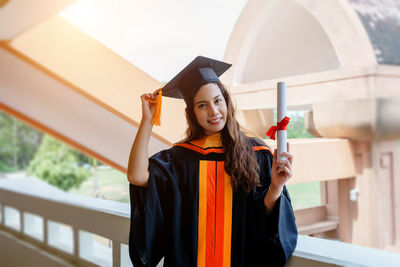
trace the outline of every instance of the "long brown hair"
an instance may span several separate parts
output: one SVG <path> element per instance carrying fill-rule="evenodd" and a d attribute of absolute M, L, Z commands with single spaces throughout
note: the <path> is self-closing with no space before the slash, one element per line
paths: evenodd
<path fill-rule="evenodd" d="M 245 192 L 248 193 L 254 190 L 260 184 L 259 177 L 259 170 L 260 168 L 257 162 L 251 139 L 245 135 L 235 117 L 235 110 L 229 93 L 225 88 L 222 83 L 217 83 L 226 102 L 227 108 L 227 112 L 226 123 L 221 132 L 222 145 L 225 153 L 225 170 L 231 177 L 231 183 L 235 192 L 240 188 Z M 186 141 L 199 139 L 205 136 L 203 129 L 197 121 L 194 111 L 194 106 L 193 98 L 187 101 L 186 116 L 188 127 L 186 131 L 187 136 Z"/>

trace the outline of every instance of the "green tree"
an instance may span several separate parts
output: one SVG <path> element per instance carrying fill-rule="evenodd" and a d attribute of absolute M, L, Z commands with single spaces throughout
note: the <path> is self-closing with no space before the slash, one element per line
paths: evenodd
<path fill-rule="evenodd" d="M 72 150 L 72 152 L 76 158 L 79 163 L 82 164 L 88 164 L 92 165 L 93 163 L 94 158 L 77 150 Z M 99 166 L 100 164 L 101 166 L 101 162 L 97 162 Z"/>
<path fill-rule="evenodd" d="M 36 152 L 41 142 L 43 134 L 35 129 L 13 117 L 0 111 L 0 171 L 14 171 L 26 168 Z"/>
<path fill-rule="evenodd" d="M 86 168 L 79 166 L 78 162 L 77 152 L 69 146 L 47 135 L 46 134 L 39 148 L 33 159 L 30 163 L 28 170 L 28 175 L 33 175 L 57 187 L 66 191 L 74 187 L 78 188 L 92 173 Z"/>
<path fill-rule="evenodd" d="M 4 113 L 0 113 L 0 170 L 3 171 L 7 171 L 12 168 L 14 155 L 16 152 L 16 147 L 12 145 L 13 143 L 13 134 L 12 127 L 13 123 L 12 118 Z"/>
<path fill-rule="evenodd" d="M 294 112 L 290 114 L 290 122 L 287 128 L 287 138 L 315 138 L 305 129 L 304 124 L 304 118 L 301 114 L 297 112 Z"/>
<path fill-rule="evenodd" d="M 304 111 L 289 111 L 288 110 L 287 115 L 290 119 L 290 121 L 287 127 L 287 138 L 315 138 L 305 129 L 304 124 Z M 276 126 L 276 110 L 274 113 L 274 123 Z"/>
<path fill-rule="evenodd" d="M 31 160 L 32 160 L 40 145 L 44 134 L 41 132 L 18 120 L 18 127 L 17 140 L 16 144 L 18 149 L 17 157 L 18 165 L 20 169 L 24 169 L 28 167 Z"/>

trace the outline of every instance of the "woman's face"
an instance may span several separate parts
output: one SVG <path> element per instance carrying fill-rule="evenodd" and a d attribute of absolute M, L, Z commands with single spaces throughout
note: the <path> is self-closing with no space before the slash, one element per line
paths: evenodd
<path fill-rule="evenodd" d="M 197 120 L 206 135 L 211 135 L 220 132 L 224 127 L 226 123 L 227 109 L 225 98 L 224 98 L 218 85 L 214 83 L 210 83 L 200 87 L 194 98 L 194 113 Z"/>

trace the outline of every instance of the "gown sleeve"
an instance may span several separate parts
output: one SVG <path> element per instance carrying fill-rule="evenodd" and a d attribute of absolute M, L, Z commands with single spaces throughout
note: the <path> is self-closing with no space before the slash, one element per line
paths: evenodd
<path fill-rule="evenodd" d="M 136 186 L 130 183 L 131 221 L 129 239 L 129 252 L 131 260 L 134 266 L 156 266 L 165 254 L 165 216 L 167 199 L 166 192 L 167 182 L 170 175 L 168 155 L 164 152 L 161 152 L 149 159 L 149 179 L 146 187 Z"/>
<path fill-rule="evenodd" d="M 295 219 L 288 190 L 285 186 L 272 212 L 267 214 L 264 202 L 264 198 L 271 182 L 271 170 L 273 158 L 271 153 L 268 151 L 264 151 L 261 156 L 258 156 L 260 167 L 260 177 L 261 187 L 258 188 L 255 194 L 255 205 L 257 208 L 256 223 L 259 230 L 256 238 L 263 238 L 258 243 L 260 246 L 254 250 L 262 249 L 259 253 L 265 257 L 257 257 L 261 261 L 255 264 L 255 266 L 266 266 L 266 261 L 268 266 L 283 266 L 291 256 L 297 244 L 298 231 L 295 223 Z"/>

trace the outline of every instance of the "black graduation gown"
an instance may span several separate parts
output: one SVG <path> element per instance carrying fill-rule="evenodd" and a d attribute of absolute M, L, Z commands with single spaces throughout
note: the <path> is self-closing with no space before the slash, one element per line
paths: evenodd
<path fill-rule="evenodd" d="M 167 150 L 161 151 L 149 159 L 149 178 L 147 187 L 130 186 L 131 216 L 129 247 L 130 257 L 134 266 L 156 266 L 163 256 L 165 266 L 233 266 L 237 267 L 254 266 L 283 266 L 292 254 L 297 244 L 297 229 L 288 191 L 285 187 L 273 211 L 267 215 L 263 200 L 271 181 L 270 173 L 273 158 L 270 150 L 254 140 L 254 148 L 260 167 L 260 185 L 254 193 L 246 194 L 242 191 L 232 192 L 229 177 L 223 170 L 224 154 L 221 147 L 216 147 L 213 140 L 205 142 L 195 142 L 179 144 Z"/>

